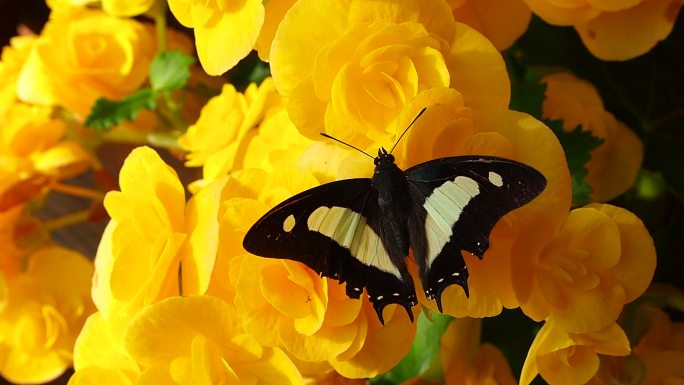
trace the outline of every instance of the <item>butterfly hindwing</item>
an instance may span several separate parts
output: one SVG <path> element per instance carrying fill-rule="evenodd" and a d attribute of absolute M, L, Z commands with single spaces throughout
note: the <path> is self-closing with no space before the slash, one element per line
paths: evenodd
<path fill-rule="evenodd" d="M 515 161 L 495 157 L 475 156 L 463 156 L 438 159 L 417 165 L 406 170 L 413 210 L 409 217 L 409 227 L 412 246 L 426 296 L 436 300 L 439 310 L 442 311 L 441 298 L 442 291 L 451 284 L 459 284 L 468 295 L 467 281 L 468 274 L 461 252 L 463 250 L 482 258 L 489 245 L 488 238 L 494 226 L 503 215 L 527 203 L 543 191 L 547 182 L 542 174 L 530 167 Z"/>
<path fill-rule="evenodd" d="M 260 219 L 246 234 L 243 243 L 244 248 L 253 254 L 265 257 L 295 260 L 303 263 L 323 276 L 338 279 L 340 283 L 347 283 L 346 292 L 350 298 L 359 298 L 365 288 L 381 322 L 383 308 L 390 303 L 397 303 L 404 307 L 412 319 L 411 307 L 415 301 L 415 293 L 412 280 L 403 263 L 392 262 L 388 253 L 387 240 L 383 239 L 382 224 L 376 191 L 371 186 L 371 179 L 360 178 L 332 182 L 300 193 L 276 206 Z"/>

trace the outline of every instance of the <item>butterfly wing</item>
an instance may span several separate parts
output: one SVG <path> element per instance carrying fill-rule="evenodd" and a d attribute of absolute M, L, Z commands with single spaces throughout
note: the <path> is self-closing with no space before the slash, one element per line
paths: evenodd
<path fill-rule="evenodd" d="M 255 223 L 245 236 L 243 243 L 244 249 L 258 256 L 295 260 L 303 263 L 323 276 L 338 279 L 340 283 L 347 283 L 346 292 L 350 298 L 359 298 L 365 288 L 381 322 L 383 322 L 382 311 L 387 304 L 396 303 L 402 305 L 413 321 L 411 308 L 415 301 L 415 292 L 412 280 L 404 265 L 398 266 L 392 262 L 388 254 L 386 242 L 381 239 L 383 233 L 376 191 L 372 188 L 370 179 L 362 178 L 337 181 L 319 186 L 296 195 L 276 206 Z"/>
<path fill-rule="evenodd" d="M 409 218 L 411 243 L 421 276 L 422 285 L 427 297 L 435 299 L 441 312 L 441 294 L 448 285 L 459 284 L 468 295 L 467 279 L 468 273 L 460 251 L 464 250 L 482 258 L 489 245 L 488 238 L 494 226 L 503 215 L 529 202 L 542 192 L 547 184 L 541 172 L 519 162 L 495 157 L 475 156 L 463 156 L 438 159 L 417 165 L 406 170 L 413 210 Z"/>

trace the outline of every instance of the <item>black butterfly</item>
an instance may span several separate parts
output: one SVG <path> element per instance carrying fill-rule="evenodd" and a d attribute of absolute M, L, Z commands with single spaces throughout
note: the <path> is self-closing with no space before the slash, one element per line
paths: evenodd
<path fill-rule="evenodd" d="M 442 312 L 441 293 L 451 284 L 461 285 L 468 296 L 468 274 L 461 251 L 465 250 L 481 258 L 488 247 L 489 234 L 499 219 L 508 212 L 529 202 L 544 190 L 547 181 L 539 171 L 516 161 L 491 156 L 465 156 L 441 158 L 420 164 L 403 171 L 394 162 L 394 157 L 381 147 L 374 161 L 375 170 L 372 178 L 347 179 L 325 184 L 300 193 L 279 204 L 257 221 L 246 234 L 243 243 L 245 250 L 259 256 L 300 261 L 323 276 L 346 282 L 346 293 L 351 298 L 359 298 L 365 288 L 380 321 L 384 324 L 382 310 L 389 304 L 395 303 L 404 307 L 413 322 L 411 307 L 417 304 L 413 281 L 407 269 L 406 260 L 410 246 L 419 269 L 421 282 L 427 298 L 436 300 L 438 308 Z"/>

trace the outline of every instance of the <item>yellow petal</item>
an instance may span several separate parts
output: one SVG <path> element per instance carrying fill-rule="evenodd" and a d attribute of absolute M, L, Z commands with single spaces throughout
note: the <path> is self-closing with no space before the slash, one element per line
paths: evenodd
<path fill-rule="evenodd" d="M 265 10 L 265 15 L 263 25 L 260 33 L 254 45 L 258 53 L 261 60 L 268 62 L 270 57 L 270 53 L 271 45 L 277 30 L 285 15 L 290 8 L 296 1 L 294 0 L 280 0 L 278 1 L 269 1 L 264 4 Z"/>
<path fill-rule="evenodd" d="M 312 71 L 318 52 L 311 47 L 324 47 L 342 34 L 347 27 L 348 6 L 341 2 L 333 0 L 317 1 L 306 0 L 308 1 L 297 1 L 290 9 L 281 22 L 275 35 L 271 49 L 271 69 L 276 87 L 281 94 L 288 96 L 300 81 L 307 79 Z M 307 28 L 302 28 L 300 20 L 307 20 Z"/>
<path fill-rule="evenodd" d="M 588 50 L 595 56 L 603 60 L 627 60 L 646 53 L 660 41 L 666 38 L 671 32 L 678 13 L 683 3 L 679 0 L 654 0 L 650 1 L 642 1 L 636 6 L 616 12 L 604 12 L 596 17 L 581 24 L 576 25 L 576 29 Z"/>
<path fill-rule="evenodd" d="M 186 226 L 191 231 L 188 240 L 189 251 L 182 261 L 183 291 L 185 295 L 202 294 L 208 289 L 214 266 L 219 240 L 219 211 L 222 191 L 226 183 L 226 178 L 210 183 L 193 196 L 187 205 Z"/>
<path fill-rule="evenodd" d="M 545 21 L 554 25 L 572 25 L 586 21 L 600 14 L 601 11 L 582 1 L 569 2 L 572 4 L 566 4 L 565 6 L 561 3 L 551 0 L 525 0 L 528 5 L 536 15 L 540 17 Z"/>
<path fill-rule="evenodd" d="M 83 372 L 83 380 L 87 383 L 93 380 L 92 376 L 99 370 L 117 372 L 118 376 L 125 377 L 122 373 L 139 374 L 138 364 L 125 352 L 123 341 L 123 335 L 113 328 L 113 325 L 103 318 L 102 313 L 96 312 L 87 319 L 74 347 L 74 367 L 77 373 Z M 94 370 L 89 373 L 89 369 Z"/>
<path fill-rule="evenodd" d="M 219 21 L 213 21 L 203 24 L 194 26 L 197 49 L 200 62 L 207 73 L 211 75 L 219 75 L 231 68 L 251 51 L 256 41 L 264 19 L 264 8 L 261 1 L 255 0 L 247 0 L 242 3 L 240 8 L 221 13 Z M 194 8 L 203 7 L 194 4 Z"/>
<path fill-rule="evenodd" d="M 621 253 L 620 260 L 612 272 L 625 291 L 625 302 L 631 302 L 644 292 L 650 283 L 656 267 L 656 253 L 652 238 L 642 222 L 636 215 L 622 208 L 605 204 L 596 204 L 587 206 L 598 210 L 612 219 L 617 225 L 620 235 Z"/>
<path fill-rule="evenodd" d="M 93 367 L 89 367 L 82 370 L 76 371 L 69 380 L 68 385 L 134 385 L 133 380 L 127 376 L 121 371 L 107 368 Z"/>
<path fill-rule="evenodd" d="M 531 11 L 523 0 L 514 0 L 508 1 L 505 5 L 495 0 L 471 0 L 459 2 L 455 1 L 451 1 L 454 16 L 457 21 L 465 23 L 474 28 L 491 40 L 498 50 L 502 51 L 510 47 L 526 30 L 532 15 Z"/>
<path fill-rule="evenodd" d="M 384 326 L 380 324 L 374 311 L 369 303 L 364 300 L 364 307 L 362 311 L 367 320 L 368 329 L 363 348 L 351 358 L 343 361 L 335 359 L 330 362 L 334 369 L 345 377 L 356 378 L 373 377 L 388 370 L 398 363 L 401 358 L 408 352 L 416 332 L 415 324 L 411 323 L 405 315 L 388 318 Z"/>

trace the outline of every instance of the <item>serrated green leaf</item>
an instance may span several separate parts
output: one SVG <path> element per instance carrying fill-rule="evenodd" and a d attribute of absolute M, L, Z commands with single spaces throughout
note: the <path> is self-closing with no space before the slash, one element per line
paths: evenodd
<path fill-rule="evenodd" d="M 100 130 L 104 130 L 128 120 L 134 120 L 142 109 L 154 110 L 156 107 L 156 100 L 153 91 L 148 88 L 143 88 L 119 101 L 115 101 L 102 98 L 98 99 L 93 106 L 89 115 L 86 119 L 85 125 L 92 128 Z"/>
<path fill-rule="evenodd" d="M 162 91 L 171 91 L 183 88 L 186 84 L 190 76 L 189 66 L 196 60 L 191 56 L 187 55 L 179 51 L 163 51 L 156 55 L 150 67 L 149 75 L 150 79 L 150 83 L 153 91 L 157 92 Z"/>
<path fill-rule="evenodd" d="M 561 123 L 548 122 L 557 136 L 564 150 L 569 170 L 571 175 L 573 196 L 573 206 L 581 206 L 590 203 L 590 196 L 592 189 L 586 181 L 588 170 L 585 165 L 591 158 L 591 152 L 602 144 L 604 140 L 595 136 L 589 131 L 583 131 L 580 125 L 573 130 L 568 132 L 560 128 L 553 127 L 560 127 Z"/>
<path fill-rule="evenodd" d="M 370 382 L 374 385 L 393 384 L 399 384 L 407 380 L 429 372 L 432 374 L 437 370 L 441 376 L 440 347 L 441 338 L 452 318 L 441 314 L 432 313 L 429 320 L 422 312 L 417 319 L 417 329 L 416 336 L 409 352 L 392 370 L 385 374 L 375 378 Z"/>
<path fill-rule="evenodd" d="M 538 74 L 523 67 L 509 55 L 505 58 L 511 84 L 511 98 L 509 108 L 513 110 L 524 112 L 533 116 L 538 119 L 542 119 L 542 105 L 544 98 L 546 88 L 545 84 L 540 82 L 541 78 Z"/>

